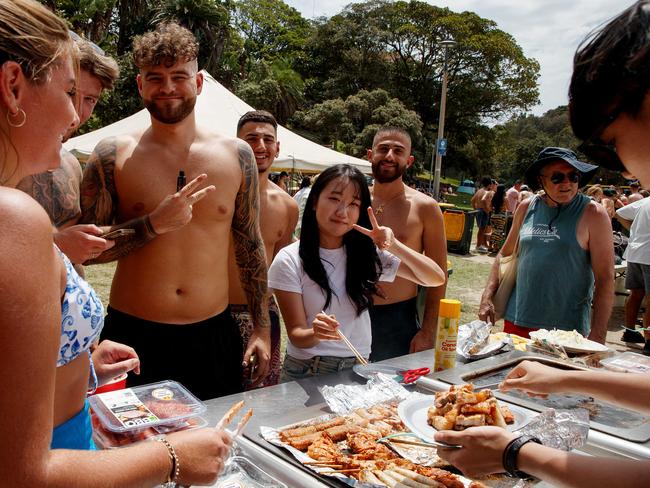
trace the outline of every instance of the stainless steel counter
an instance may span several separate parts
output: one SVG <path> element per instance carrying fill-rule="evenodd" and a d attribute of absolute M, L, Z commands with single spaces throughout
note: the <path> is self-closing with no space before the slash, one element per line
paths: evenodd
<path fill-rule="evenodd" d="M 347 486 L 331 478 L 320 477 L 300 464 L 286 451 L 270 444 L 260 437 L 259 426 L 279 427 L 318 416 L 330 412 L 318 388 L 325 385 L 352 384 L 357 383 L 362 384 L 367 381 L 350 370 L 346 370 L 338 373 L 274 386 L 215 399 L 206 402 L 208 407 L 206 417 L 211 424 L 215 424 L 233 403 L 242 400 L 246 401 L 246 408 L 254 408 L 254 415 L 244 431 L 244 438 L 241 442 L 245 454 L 271 475 L 291 486 L 304 487 L 320 487 L 327 486 L 338 487 Z M 588 454 L 628 457 L 638 459 L 650 457 L 650 443 L 642 444 L 626 441 L 601 432 L 591 431 L 589 438 L 589 443 L 584 450 Z M 405 369 L 412 369 L 426 366 L 432 368 L 434 357 L 433 349 L 381 362 Z M 423 389 L 431 390 L 445 389 L 450 382 L 432 381 L 438 376 L 434 373 L 418 382 Z M 480 368 L 482 361 L 468 365 L 463 365 L 463 369 Z M 287 482 L 285 476 L 295 476 L 297 481 Z M 498 356 L 484 361 L 499 361 Z"/>

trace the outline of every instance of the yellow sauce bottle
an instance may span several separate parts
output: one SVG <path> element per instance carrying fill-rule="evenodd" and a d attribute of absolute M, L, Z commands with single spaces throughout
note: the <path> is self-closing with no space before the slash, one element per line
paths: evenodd
<path fill-rule="evenodd" d="M 458 330 L 460 320 L 461 302 L 457 300 L 449 299 L 442 299 L 440 302 L 437 331 L 435 345 L 435 361 L 434 370 L 439 371 L 449 369 L 455 367 L 456 357 L 456 349 Z"/>

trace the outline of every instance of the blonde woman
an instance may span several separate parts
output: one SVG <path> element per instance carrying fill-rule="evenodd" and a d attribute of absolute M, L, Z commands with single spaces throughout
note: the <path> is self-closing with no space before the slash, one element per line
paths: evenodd
<path fill-rule="evenodd" d="M 67 131 L 79 121 L 74 105 L 76 80 L 73 46 L 65 23 L 40 4 L 31 0 L 0 0 L 0 250 L 0 342 L 3 346 L 0 362 L 0 388 L 3 394 L 0 410 L 0 468 L 3 486 L 20 487 L 78 486 L 107 487 L 153 486 L 172 479 L 186 485 L 211 483 L 222 468 L 231 443 L 227 433 L 213 429 L 204 429 L 169 436 L 164 442 L 148 442 L 129 448 L 104 453 L 49 449 L 59 398 L 76 399 L 82 406 L 90 375 L 89 340 L 75 344 L 69 339 L 81 328 L 92 331 L 100 330 L 101 305 L 88 285 L 77 276 L 53 244 L 52 226 L 44 210 L 31 198 L 14 187 L 23 177 L 50 169 L 58 162 L 62 139 Z M 73 316 L 72 324 L 62 321 L 62 307 L 65 317 Z M 88 307 L 89 314 L 79 310 L 80 303 Z M 57 369 L 62 359 L 68 362 Z M 81 410 L 73 415 L 85 415 Z"/>

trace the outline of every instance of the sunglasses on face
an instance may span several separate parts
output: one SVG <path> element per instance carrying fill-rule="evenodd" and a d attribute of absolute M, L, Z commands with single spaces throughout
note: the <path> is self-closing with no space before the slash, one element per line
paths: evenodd
<path fill-rule="evenodd" d="M 565 179 L 572 183 L 577 183 L 580 179 L 580 173 L 574 171 L 567 173 L 558 172 L 554 172 L 550 175 L 541 175 L 550 179 L 553 184 L 557 184 L 564 183 Z"/>

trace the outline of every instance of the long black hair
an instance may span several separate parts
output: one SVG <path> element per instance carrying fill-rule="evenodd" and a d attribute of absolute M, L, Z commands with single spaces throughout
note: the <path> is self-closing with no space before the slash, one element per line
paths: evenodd
<path fill-rule="evenodd" d="M 315 206 L 322 191 L 333 180 L 340 178 L 356 187 L 360 201 L 360 210 L 357 224 L 367 228 L 372 227 L 366 210 L 371 204 L 370 195 L 365 176 L 355 167 L 347 164 L 340 164 L 328 168 L 320 174 L 313 185 L 308 197 L 303 214 L 299 252 L 305 273 L 326 292 L 325 309 L 331 304 L 332 292 L 326 272 L 320 257 L 320 234 L 316 216 Z M 375 245 L 371 239 L 352 229 L 343 236 L 343 243 L 347 257 L 346 270 L 346 292 L 354 304 L 358 315 L 368 308 L 377 289 L 376 285 L 380 274 L 380 262 Z"/>
<path fill-rule="evenodd" d="M 505 185 L 499 184 L 496 189 L 492 199 L 492 207 L 494 213 L 502 213 L 504 205 L 506 189 L 505 191 Z"/>

